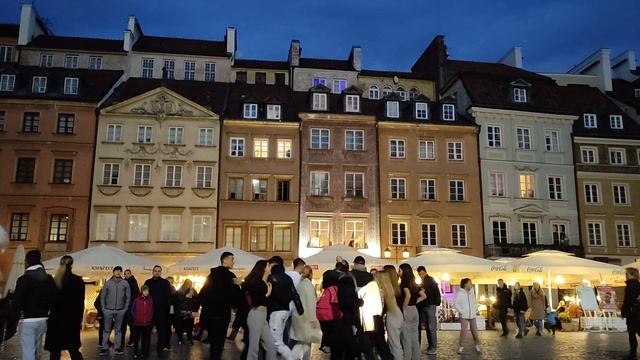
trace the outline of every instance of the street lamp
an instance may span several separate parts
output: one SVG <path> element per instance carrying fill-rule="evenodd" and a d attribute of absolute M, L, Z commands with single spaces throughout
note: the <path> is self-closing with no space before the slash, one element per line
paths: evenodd
<path fill-rule="evenodd" d="M 391 244 L 392 247 L 394 247 L 395 261 L 396 264 L 398 264 L 398 260 L 399 248 L 402 245 L 396 244 Z M 405 247 L 402 252 L 402 258 L 406 259 L 410 257 L 410 252 L 407 247 Z M 392 252 L 391 248 L 387 247 L 383 253 L 384 257 L 386 258 L 390 258 Z"/>

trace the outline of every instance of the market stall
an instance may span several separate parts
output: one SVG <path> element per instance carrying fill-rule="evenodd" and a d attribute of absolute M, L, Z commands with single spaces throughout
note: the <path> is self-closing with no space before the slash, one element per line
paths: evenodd
<path fill-rule="evenodd" d="M 319 277 L 325 270 L 334 269 L 337 256 L 341 257 L 351 264 L 352 264 L 355 257 L 360 256 L 364 258 L 368 269 L 377 268 L 381 268 L 385 265 L 392 264 L 391 262 L 375 257 L 366 254 L 350 246 L 340 244 L 325 247 L 319 252 L 304 259 L 307 264 L 314 269 L 315 273 L 314 275 Z"/>

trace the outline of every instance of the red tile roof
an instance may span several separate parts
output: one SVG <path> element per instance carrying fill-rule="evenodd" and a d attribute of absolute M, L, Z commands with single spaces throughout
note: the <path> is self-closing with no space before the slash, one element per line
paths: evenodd
<path fill-rule="evenodd" d="M 227 57 L 226 44 L 224 41 L 216 41 L 196 39 L 188 39 L 142 35 L 135 43 L 133 47 L 133 51 L 158 53 L 175 54 L 198 55 L 220 57 Z"/>
<path fill-rule="evenodd" d="M 122 40 L 103 39 L 78 37 L 72 37 L 49 35 L 40 35 L 27 44 L 27 47 L 32 48 L 70 50 L 100 52 L 107 52 L 124 53 Z"/>

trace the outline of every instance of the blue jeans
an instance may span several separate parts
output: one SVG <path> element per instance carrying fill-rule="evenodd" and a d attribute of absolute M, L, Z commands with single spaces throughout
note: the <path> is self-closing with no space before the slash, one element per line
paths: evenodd
<path fill-rule="evenodd" d="M 37 353 L 42 350 L 44 334 L 45 334 L 47 327 L 47 319 L 42 320 L 21 322 L 21 340 L 20 338 L 21 346 L 22 360 L 34 360 L 38 358 Z"/>
<path fill-rule="evenodd" d="M 437 349 L 437 305 L 425 305 L 422 309 L 423 320 L 425 324 L 425 328 L 427 336 L 428 345 L 428 349 Z"/>
<path fill-rule="evenodd" d="M 515 314 L 516 322 L 518 329 L 518 335 L 523 335 L 525 332 L 525 327 L 524 312 L 516 312 Z"/>
<path fill-rule="evenodd" d="M 543 320 L 534 320 L 534 324 L 538 332 L 542 332 L 543 328 Z"/>

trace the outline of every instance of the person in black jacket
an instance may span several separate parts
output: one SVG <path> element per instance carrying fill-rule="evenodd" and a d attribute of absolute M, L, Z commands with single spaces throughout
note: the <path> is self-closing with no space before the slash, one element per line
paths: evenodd
<path fill-rule="evenodd" d="M 639 271 L 635 268 L 626 268 L 626 285 L 623 304 L 621 310 L 622 317 L 626 319 L 627 327 L 630 349 L 629 360 L 637 358 L 637 352 L 638 342 L 636 336 L 640 334 L 640 324 L 638 320 L 640 320 L 640 290 Z"/>
<path fill-rule="evenodd" d="M 427 354 L 432 355 L 437 354 L 437 308 L 441 303 L 441 294 L 439 286 L 433 277 L 430 276 L 424 266 L 418 266 L 417 271 L 422 281 L 421 285 L 424 290 L 426 295 L 426 299 L 418 305 L 421 317 L 421 323 L 423 323 L 426 331 L 428 347 L 427 348 Z M 421 340 L 421 329 L 419 332 L 419 340 Z"/>
<path fill-rule="evenodd" d="M 51 360 L 56 360 L 60 359 L 62 350 L 68 350 L 71 360 L 82 360 L 83 357 L 79 350 L 81 345 L 80 335 L 84 313 L 85 285 L 81 277 L 72 273 L 73 257 L 66 255 L 60 259 L 60 267 L 54 279 L 57 287 L 57 291 L 52 306 L 49 317 L 45 343 L 45 349 L 49 351 Z"/>
<path fill-rule="evenodd" d="M 170 333 L 167 333 L 167 326 L 169 318 L 169 313 L 171 297 L 171 286 L 168 280 L 161 278 L 162 270 L 161 266 L 157 265 L 153 267 L 153 277 L 145 281 L 144 285 L 149 287 L 151 297 L 153 300 L 154 315 L 153 313 L 153 326 L 155 326 L 157 333 L 157 351 L 158 355 L 161 355 L 163 351 L 169 351 Z"/>
<path fill-rule="evenodd" d="M 516 282 L 513 287 L 512 304 L 514 312 L 516 323 L 518 327 L 518 332 L 516 338 L 520 339 L 528 333 L 528 329 L 526 329 L 524 316 L 528 308 L 528 303 L 527 299 L 519 282 Z"/>
<path fill-rule="evenodd" d="M 125 339 L 127 326 L 129 326 L 129 334 L 130 332 L 129 341 L 126 346 L 133 346 L 133 330 L 134 326 L 132 317 L 130 313 L 131 306 L 140 293 L 140 289 L 137 280 L 132 273 L 130 269 L 126 269 L 124 272 L 124 278 L 128 283 L 130 287 L 130 292 L 131 298 L 125 314 L 125 318 L 122 325 L 122 331 L 121 344 L 125 344 Z"/>
<path fill-rule="evenodd" d="M 271 268 L 271 275 L 268 280 L 272 285 L 272 291 L 267 303 L 267 307 L 269 319 L 269 324 L 275 343 L 276 352 L 285 359 L 292 359 L 293 357 L 291 350 L 285 343 L 284 333 L 287 321 L 290 315 L 290 304 L 293 300 L 294 295 L 293 291 L 294 287 L 292 279 L 286 274 L 281 257 L 274 257 L 268 261 Z"/>
<path fill-rule="evenodd" d="M 240 282 L 230 270 L 234 265 L 234 255 L 229 252 L 224 252 L 220 257 L 221 265 L 212 269 L 200 292 L 198 299 L 203 308 L 203 314 L 207 315 L 206 323 L 208 327 L 207 331 L 210 341 L 210 360 L 220 360 L 222 355 L 223 350 L 231 315 L 232 308 L 237 308 L 240 297 L 240 290 L 239 286 Z"/>
<path fill-rule="evenodd" d="M 351 273 L 353 277 L 354 277 L 356 281 L 356 285 L 357 289 L 359 289 L 365 286 L 369 283 L 373 281 L 374 279 L 373 275 L 368 272 L 365 265 L 365 259 L 361 256 L 357 256 L 354 260 L 353 267 Z"/>
<path fill-rule="evenodd" d="M 507 317 L 508 309 L 512 307 L 511 302 L 511 292 L 508 288 L 502 279 L 498 279 L 498 286 L 496 292 L 496 303 L 495 307 L 498 311 L 498 315 L 502 328 L 502 332 L 501 336 L 507 336 L 509 332 L 507 322 Z"/>

